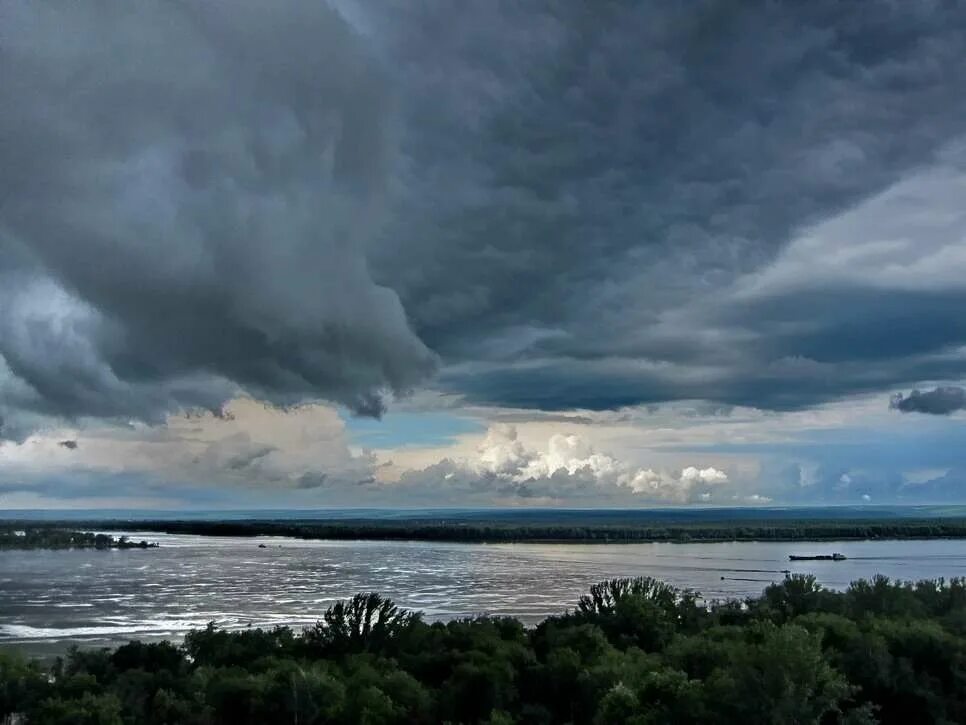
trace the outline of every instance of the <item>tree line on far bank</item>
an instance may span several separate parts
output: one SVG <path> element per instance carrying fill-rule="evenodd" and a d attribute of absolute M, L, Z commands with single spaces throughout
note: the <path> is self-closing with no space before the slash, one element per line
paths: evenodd
<path fill-rule="evenodd" d="M 872 518 L 850 519 L 780 519 L 681 522 L 643 521 L 630 523 L 510 522 L 499 520 L 408 519 L 404 520 L 363 519 L 288 521 L 271 520 L 225 521 L 214 520 L 104 521 L 73 522 L 72 526 L 105 530 L 124 530 L 136 525 L 139 530 L 178 534 L 217 536 L 283 536 L 306 539 L 359 540 L 413 540 L 459 542 L 512 542 L 521 541 L 623 543 L 630 542 L 802 541 L 837 540 L 966 538 L 966 519 L 937 517 L 925 519 Z M 33 522 L 36 530 L 68 527 L 65 522 Z"/>
<path fill-rule="evenodd" d="M 141 540 L 136 542 L 132 541 L 126 536 L 115 537 L 108 534 L 46 527 L 36 528 L 31 527 L 23 529 L 0 529 L 0 550 L 51 549 L 137 549 L 157 548 L 158 544 Z"/>
<path fill-rule="evenodd" d="M 760 597 L 705 605 L 696 595 L 648 578 L 610 580 L 593 586 L 573 610 L 528 629 L 515 619 L 484 617 L 432 623 L 371 592 L 327 608 L 317 625 L 298 634 L 287 627 L 226 631 L 212 625 L 187 635 L 183 644 L 132 642 L 112 650 L 72 650 L 50 668 L 0 651 L 0 716 L 16 713 L 24 722 L 60 725 L 298 723 L 490 723 L 598 723 L 602 725 L 676 723 L 767 724 L 966 723 L 966 580 L 897 583 L 882 577 L 853 583 L 844 593 L 825 590 L 810 576 L 793 576 L 767 588 Z"/>

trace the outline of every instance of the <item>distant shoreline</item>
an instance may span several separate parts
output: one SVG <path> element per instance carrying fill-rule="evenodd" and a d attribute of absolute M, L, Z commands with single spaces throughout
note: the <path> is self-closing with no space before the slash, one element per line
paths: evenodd
<path fill-rule="evenodd" d="M 309 540 L 421 541 L 455 543 L 693 543 L 721 543 L 737 541 L 832 541 L 966 539 L 966 518 L 881 519 L 777 519 L 721 521 L 614 520 L 581 522 L 576 516 L 554 521 L 552 517 L 494 517 L 490 519 L 439 516 L 430 518 L 392 519 L 232 520 L 139 520 L 119 519 L 54 521 L 0 521 L 0 527 L 38 530 L 131 531 L 223 537 L 244 537 L 275 536 Z"/>
<path fill-rule="evenodd" d="M 0 551 L 47 550 L 121 550 L 158 548 L 158 544 L 144 540 L 132 541 L 125 536 L 116 537 L 101 533 L 79 530 L 74 526 L 38 526 L 28 525 L 19 527 L 0 526 Z"/>

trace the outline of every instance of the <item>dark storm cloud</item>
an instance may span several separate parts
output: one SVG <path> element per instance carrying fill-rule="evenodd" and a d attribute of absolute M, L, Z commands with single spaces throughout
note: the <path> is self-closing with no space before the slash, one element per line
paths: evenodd
<path fill-rule="evenodd" d="M 824 272 L 800 272 L 813 286 L 778 285 L 766 294 L 740 295 L 743 280 L 776 263 L 795 236 L 937 161 L 966 129 L 966 6 L 954 3 L 577 2 L 351 4 L 295 3 L 4 3 L 0 17 L 0 409 L 18 436 L 46 415 L 163 419 L 165 412 L 194 406 L 215 410 L 240 390 L 281 405 L 321 397 L 378 416 L 387 393 L 403 393 L 427 380 L 439 354 L 443 371 L 437 385 L 477 401 L 554 409 L 610 407 L 687 398 L 775 408 L 801 407 L 855 392 L 964 375 L 966 364 L 949 352 L 966 341 L 961 318 L 962 287 L 822 285 Z"/>
<path fill-rule="evenodd" d="M 197 406 L 215 410 L 240 387 L 279 404 L 320 396 L 372 415 L 380 414 L 384 392 L 403 393 L 432 371 L 434 357 L 411 331 L 395 293 L 373 283 L 366 268 L 365 247 L 378 227 L 391 160 L 391 90 L 369 48 L 336 12 L 320 3 L 144 4 L 14 3 L 0 5 L 0 353 L 5 361 L 4 400 L 9 409 L 70 416 L 123 416 L 157 420 L 168 410 Z"/>
<path fill-rule="evenodd" d="M 929 391 L 921 391 L 914 389 L 906 396 L 899 392 L 891 399 L 890 407 L 904 413 L 915 412 L 936 415 L 948 415 L 957 411 L 966 409 L 966 389 L 956 386 L 941 386 Z"/>
<path fill-rule="evenodd" d="M 406 60 L 400 71 L 410 92 L 404 146 L 409 158 L 402 228 L 372 252 L 376 275 L 398 291 L 420 335 L 449 362 L 442 384 L 479 401 L 556 409 L 597 408 L 689 397 L 785 409 L 926 377 L 940 367 L 956 378 L 966 365 L 930 357 L 966 339 L 960 312 L 962 293 L 824 288 L 819 277 L 812 289 L 782 291 L 751 301 L 731 298 L 737 279 L 769 266 L 801 230 L 858 204 L 936 159 L 950 141 L 966 131 L 966 74 L 957 60 L 966 49 L 966 6 L 932 3 L 609 3 L 527 3 L 526 10 L 474 3 L 458 17 L 403 16 L 393 52 Z"/>

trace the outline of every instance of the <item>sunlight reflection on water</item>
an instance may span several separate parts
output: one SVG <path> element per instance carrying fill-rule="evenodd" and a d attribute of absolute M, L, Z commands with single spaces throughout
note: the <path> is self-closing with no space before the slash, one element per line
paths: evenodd
<path fill-rule="evenodd" d="M 134 637 L 175 636 L 211 621 L 227 627 L 311 624 L 330 603 L 361 591 L 378 591 L 404 605 L 424 612 L 428 618 L 450 618 L 484 613 L 515 616 L 530 623 L 573 606 L 591 584 L 610 577 L 649 575 L 715 599 L 755 595 L 787 569 L 795 573 L 814 573 L 826 587 L 844 588 L 850 581 L 879 573 L 902 579 L 950 577 L 966 574 L 966 541 L 760 542 L 693 544 L 467 544 L 427 542 L 311 541 L 275 537 L 233 538 L 128 532 L 131 538 L 159 541 L 159 549 L 119 551 L 6 551 L 0 559 L 0 643 L 34 646 L 55 643 L 111 644 Z M 788 553 L 827 553 L 844 552 L 848 560 L 788 562 Z"/>

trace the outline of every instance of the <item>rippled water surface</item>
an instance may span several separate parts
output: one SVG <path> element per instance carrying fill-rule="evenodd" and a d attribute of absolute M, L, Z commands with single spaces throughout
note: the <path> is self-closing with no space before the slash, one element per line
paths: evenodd
<path fill-rule="evenodd" d="M 851 581 L 879 573 L 902 580 L 966 575 L 966 541 L 889 541 L 808 543 L 760 542 L 697 544 L 455 544 L 428 542 L 346 542 L 187 536 L 131 532 L 130 537 L 160 542 L 159 549 L 114 551 L 0 551 L 0 644 L 15 644 L 33 651 L 61 649 L 69 643 L 112 644 L 135 637 L 175 636 L 211 621 L 228 627 L 312 624 L 327 604 L 360 591 L 376 590 L 435 619 L 484 613 L 514 615 L 530 623 L 570 607 L 591 584 L 605 578 L 648 574 L 680 587 L 696 589 L 709 598 L 740 597 L 759 593 L 764 586 L 783 577 L 782 570 L 815 574 L 824 586 L 843 589 Z M 788 555 L 828 553 L 842 551 L 849 559 L 841 562 L 788 562 Z"/>

